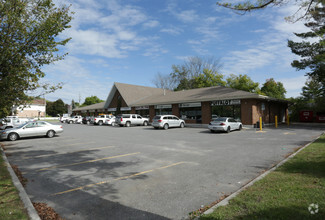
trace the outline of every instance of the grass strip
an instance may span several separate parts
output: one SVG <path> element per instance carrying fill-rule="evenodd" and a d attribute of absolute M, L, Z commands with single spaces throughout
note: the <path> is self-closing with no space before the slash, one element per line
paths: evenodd
<path fill-rule="evenodd" d="M 208 215 L 201 216 L 200 220 L 215 219 L 221 220 L 228 219 L 284 219 L 325 219 L 325 135 L 322 136 L 274 171 L 261 180 L 244 190 L 231 200 L 228 205 L 219 207 L 212 213 Z"/>
<path fill-rule="evenodd" d="M 7 168 L 0 151 L 0 219 L 9 220 L 14 220 L 21 219 L 19 220 L 29 219 L 27 212 L 19 196 L 19 192 L 18 191 L 15 187 L 12 181 L 10 174 L 7 169 Z"/>

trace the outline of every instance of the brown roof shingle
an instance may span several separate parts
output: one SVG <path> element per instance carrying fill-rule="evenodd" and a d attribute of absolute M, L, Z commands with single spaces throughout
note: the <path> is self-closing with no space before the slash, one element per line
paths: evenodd
<path fill-rule="evenodd" d="M 153 105 L 166 104 L 170 104 L 187 103 L 191 102 L 214 101 L 218 100 L 239 99 L 246 99 L 255 98 L 264 99 L 268 97 L 262 96 L 257 94 L 248 92 L 220 86 L 210 87 L 202 88 L 187 90 L 173 92 L 169 92 L 164 95 L 154 95 L 132 104 L 134 106 Z"/>

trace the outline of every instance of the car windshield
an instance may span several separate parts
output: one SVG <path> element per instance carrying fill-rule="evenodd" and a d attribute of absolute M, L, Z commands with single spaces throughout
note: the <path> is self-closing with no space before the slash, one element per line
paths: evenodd
<path fill-rule="evenodd" d="M 224 122 L 228 119 L 226 118 L 217 118 L 212 121 L 214 122 Z"/>
<path fill-rule="evenodd" d="M 24 123 L 21 125 L 16 128 L 21 128 L 30 123 L 31 122 L 28 122 Z"/>
<path fill-rule="evenodd" d="M 160 119 L 161 116 L 154 116 L 153 120 L 154 119 Z"/>

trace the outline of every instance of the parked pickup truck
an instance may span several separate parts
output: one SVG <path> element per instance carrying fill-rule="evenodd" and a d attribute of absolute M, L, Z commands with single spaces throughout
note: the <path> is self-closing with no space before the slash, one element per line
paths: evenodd
<path fill-rule="evenodd" d="M 70 114 L 62 114 L 64 115 L 60 116 L 60 119 L 59 119 L 61 123 L 65 123 L 67 120 L 68 119 L 70 118 Z"/>
<path fill-rule="evenodd" d="M 82 123 L 82 116 L 73 116 L 67 119 L 66 120 L 67 123 L 69 124 L 73 123 L 77 124 L 78 123 Z"/>
<path fill-rule="evenodd" d="M 101 125 L 105 124 L 114 126 L 115 124 L 115 116 L 113 115 L 99 115 L 99 116 L 92 118 L 94 119 L 90 122 L 93 123 L 95 125 Z"/>
<path fill-rule="evenodd" d="M 9 116 L 3 119 L 2 120 L 0 124 L 0 129 L 3 130 L 10 128 L 13 128 L 18 127 L 23 124 L 29 121 L 31 121 L 31 119 L 25 118 L 20 118 L 17 116 Z"/>

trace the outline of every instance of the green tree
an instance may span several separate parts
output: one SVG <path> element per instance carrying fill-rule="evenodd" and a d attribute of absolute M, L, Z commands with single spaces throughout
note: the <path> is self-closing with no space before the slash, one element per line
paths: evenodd
<path fill-rule="evenodd" d="M 202 73 L 197 76 L 193 79 L 193 87 L 198 88 L 208 87 L 215 86 L 225 86 L 226 82 L 223 79 L 224 76 L 221 74 L 216 73 L 218 72 L 213 72 L 212 70 L 208 69 L 204 69 Z"/>
<path fill-rule="evenodd" d="M 248 1 L 244 1 L 244 3 L 238 3 L 238 1 L 234 2 L 236 3 L 230 2 L 217 2 L 217 5 L 243 13 L 252 11 L 253 10 L 257 10 L 272 6 L 281 6 L 289 3 L 290 2 L 295 2 L 293 3 L 299 4 L 299 8 L 297 12 L 290 16 L 286 18 L 293 21 L 296 21 L 300 19 L 309 19 L 310 15 L 310 11 L 312 11 L 316 6 L 324 0 L 253 0 L 249 1 L 249 0 Z M 298 12 L 302 12 L 303 13 L 298 13 Z"/>
<path fill-rule="evenodd" d="M 72 99 L 71 104 L 72 109 L 74 109 L 78 107 L 79 107 L 80 104 L 79 103 L 74 101 L 74 99 Z"/>
<path fill-rule="evenodd" d="M 325 95 L 325 92 L 324 92 L 322 83 L 317 80 L 316 78 L 310 77 L 306 82 L 304 87 L 302 89 L 302 94 L 301 92 L 302 98 L 303 96 L 305 100 L 314 102 L 317 98 L 322 97 Z"/>
<path fill-rule="evenodd" d="M 310 70 L 307 74 L 322 83 L 323 89 L 325 89 L 325 9 L 325 3 L 320 3 L 318 7 L 314 8 L 310 13 L 312 17 L 311 21 L 305 24 L 305 26 L 311 29 L 309 32 L 303 33 L 296 33 L 294 34 L 304 40 L 301 42 L 294 42 L 290 40 L 288 41 L 288 45 L 291 49 L 293 53 L 301 57 L 301 60 L 295 60 L 290 64 L 298 70 Z M 312 42 L 305 40 L 314 39 Z"/>
<path fill-rule="evenodd" d="M 208 70 L 212 72 L 212 73 L 216 73 L 219 72 L 222 66 L 220 59 L 216 59 L 213 57 L 189 57 L 183 64 L 179 65 L 173 65 L 172 68 L 172 73 L 170 73 L 171 80 L 174 84 L 176 88 L 174 90 L 178 91 L 180 90 L 184 90 L 196 88 L 194 79 L 200 75 L 201 74 L 205 75 L 204 74 L 204 70 Z"/>
<path fill-rule="evenodd" d="M 25 94 L 29 91 L 34 91 L 39 88 L 43 88 L 45 92 L 51 92 L 61 87 L 61 84 L 56 85 L 42 84 L 38 81 L 46 75 L 42 70 L 43 66 L 62 59 L 67 54 L 58 55 L 59 48 L 65 45 L 70 39 L 66 39 L 60 40 L 59 35 L 61 32 L 70 27 L 68 25 L 72 18 L 69 12 L 69 7 L 63 6 L 59 8 L 55 6 L 52 0 L 7 0 L 5 1 L 0 1 L 0 91 L 0 117 L 10 114 L 11 106 L 25 104 L 32 99 Z"/>
<path fill-rule="evenodd" d="M 324 85 L 318 80 L 314 77 L 309 77 L 309 78 L 306 82 L 304 87 L 302 89 L 302 94 L 301 92 L 302 97 L 305 101 L 308 106 L 313 110 L 317 112 L 325 112 L 325 104 L 324 106 L 325 100 L 325 94 Z"/>
<path fill-rule="evenodd" d="M 59 99 L 53 102 L 47 101 L 46 111 L 49 116 L 55 117 L 59 114 L 61 115 L 65 113 L 67 113 L 67 108 L 66 104 L 61 100 L 63 99 Z"/>
<path fill-rule="evenodd" d="M 261 92 L 266 95 L 274 98 L 281 99 L 285 99 L 286 90 L 281 82 L 276 82 L 272 77 L 271 79 L 267 79 L 265 83 L 263 85 L 261 89 Z"/>
<path fill-rule="evenodd" d="M 242 75 L 240 74 L 239 76 L 232 74 L 227 78 L 227 82 L 226 86 L 231 88 L 245 91 L 255 93 L 260 93 L 259 84 L 259 83 L 253 81 L 250 77 L 245 74 L 246 75 Z"/>
<path fill-rule="evenodd" d="M 103 102 L 105 101 L 100 99 L 96 96 L 92 96 L 90 97 L 86 97 L 84 103 L 83 102 L 82 106 L 86 106 L 102 102 Z"/>

